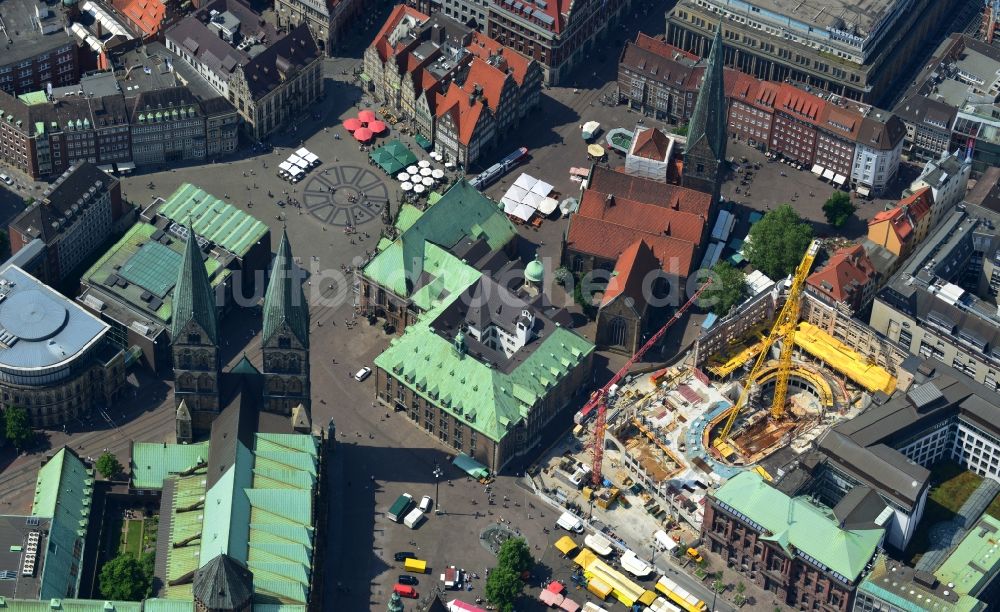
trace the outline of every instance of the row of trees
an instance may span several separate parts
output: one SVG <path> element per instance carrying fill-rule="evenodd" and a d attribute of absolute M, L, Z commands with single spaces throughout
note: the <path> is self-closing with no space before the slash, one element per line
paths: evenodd
<path fill-rule="evenodd" d="M 513 612 L 516 600 L 521 596 L 524 586 L 522 575 L 533 568 L 535 563 L 527 544 L 523 538 L 512 538 L 507 540 L 502 544 L 497 556 L 497 565 L 489 574 L 486 581 L 485 591 L 488 600 L 496 606 L 502 612 Z"/>

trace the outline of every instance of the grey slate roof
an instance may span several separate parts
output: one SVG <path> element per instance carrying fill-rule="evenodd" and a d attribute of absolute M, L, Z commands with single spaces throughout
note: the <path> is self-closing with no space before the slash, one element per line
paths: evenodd
<path fill-rule="evenodd" d="M 211 610 L 241 610 L 253 596 L 253 576 L 249 569 L 228 555 L 224 554 L 215 557 L 194 574 L 193 593 L 196 601 Z"/>
<path fill-rule="evenodd" d="M 173 296 L 173 308 L 171 324 L 171 337 L 176 338 L 185 325 L 193 320 L 204 330 L 213 344 L 218 342 L 217 321 L 218 315 L 214 295 L 204 262 L 204 258 L 193 230 L 189 223 L 185 250 Z"/>
<path fill-rule="evenodd" d="M 86 161 L 72 165 L 47 191 L 48 194 L 28 207 L 10 223 L 18 231 L 33 238 L 40 238 L 48 244 L 59 233 L 66 230 L 82 217 L 74 214 L 73 207 L 82 198 L 85 203 L 91 200 L 90 188 L 94 187 L 95 191 L 92 197 L 98 197 L 118 183 L 117 179 L 100 170 L 96 165 Z"/>
<path fill-rule="evenodd" d="M 301 286 L 302 276 L 295 264 L 286 232 L 283 228 L 281 240 L 273 264 L 264 302 L 262 345 L 267 344 L 270 339 L 285 323 L 304 348 L 309 346 L 309 317 L 308 304 Z"/>
<path fill-rule="evenodd" d="M 721 24 L 717 29 L 709 56 L 701 87 L 689 125 L 687 150 L 692 150 L 703 141 L 715 155 L 716 159 L 720 160 L 724 159 L 727 140 L 726 135 L 727 108 L 724 87 L 724 69 L 723 62 L 724 50 L 721 33 L 722 29 Z"/>
<path fill-rule="evenodd" d="M 243 66 L 244 75 L 252 98 L 256 100 L 262 98 L 309 64 L 319 57 L 319 52 L 306 23 L 304 22 L 256 56 Z"/>

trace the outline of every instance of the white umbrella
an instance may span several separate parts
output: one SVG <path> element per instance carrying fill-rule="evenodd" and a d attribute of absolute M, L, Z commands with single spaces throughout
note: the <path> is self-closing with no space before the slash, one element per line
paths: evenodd
<path fill-rule="evenodd" d="M 442 157 L 442 155 L 436 151 L 431 153 L 432 158 L 438 161 L 441 161 Z"/>
<path fill-rule="evenodd" d="M 421 182 L 424 186 L 428 187 L 432 187 L 434 183 L 434 182 L 433 178 L 429 177 L 423 177 Z"/>
<path fill-rule="evenodd" d="M 400 186 L 403 191 L 410 191 L 415 186 L 409 182 L 402 182 Z"/>
<path fill-rule="evenodd" d="M 405 182 L 405 181 L 409 181 L 410 177 L 409 173 L 403 172 L 402 172 L 397 175 L 398 180 Z"/>
<path fill-rule="evenodd" d="M 423 168 L 427 168 L 430 166 L 430 162 L 426 160 L 420 160 L 418 163 L 419 167 L 423 169 Z"/>
<path fill-rule="evenodd" d="M 456 165 L 453 162 L 449 161 L 444 164 L 446 168 L 452 168 Z"/>
<path fill-rule="evenodd" d="M 420 175 L 425 177 L 427 176 L 431 176 L 432 172 L 432 171 L 429 167 L 425 167 L 420 169 L 419 173 Z"/>
<path fill-rule="evenodd" d="M 433 169 L 432 173 L 432 177 L 437 180 L 443 179 L 444 175 L 444 171 L 440 169 Z"/>
<path fill-rule="evenodd" d="M 411 175 L 417 174 L 419 171 L 418 167 L 416 165 L 412 165 L 406 168 L 406 172 Z"/>
<path fill-rule="evenodd" d="M 419 184 L 415 184 L 413 187 L 413 191 L 418 194 L 420 194 L 424 192 L 425 191 L 425 187 L 423 185 Z"/>

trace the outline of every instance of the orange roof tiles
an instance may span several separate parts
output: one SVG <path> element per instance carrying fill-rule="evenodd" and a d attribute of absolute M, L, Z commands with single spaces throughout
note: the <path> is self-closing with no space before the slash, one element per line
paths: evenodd
<path fill-rule="evenodd" d="M 477 83 L 482 89 L 483 95 L 491 110 L 497 111 L 501 100 L 501 96 L 507 77 L 507 73 L 491 65 L 476 56 L 472 61 L 463 88 L 468 94 L 472 94 Z"/>
<path fill-rule="evenodd" d="M 612 277 L 608 282 L 601 303 L 601 307 L 608 305 L 618 297 L 624 295 L 632 299 L 635 306 L 640 313 L 646 303 L 646 299 L 643 293 L 644 282 L 650 271 L 659 270 L 661 265 L 644 239 L 638 239 L 621 254 L 616 262 Z"/>
<path fill-rule="evenodd" d="M 642 232 L 670 236 L 697 244 L 701 239 L 705 222 L 700 216 L 651 204 L 647 204 L 606 194 L 594 189 L 587 189 L 582 196 L 578 215 L 594 218 Z"/>
<path fill-rule="evenodd" d="M 589 188 L 605 193 L 615 194 L 615 196 L 690 213 L 707 218 L 712 207 L 711 195 L 680 186 L 667 185 L 654 180 L 629 175 L 596 165 L 589 178 Z"/>
<path fill-rule="evenodd" d="M 665 161 L 670 144 L 670 139 L 666 134 L 655 128 L 644 129 L 635 139 L 632 148 L 631 155 L 659 161 Z"/>
<path fill-rule="evenodd" d="M 452 82 L 444 95 L 437 93 L 436 116 L 440 118 L 445 114 L 450 114 L 457 128 L 460 142 L 468 147 L 484 109 L 484 105 L 480 100 L 470 101 L 470 95 L 456 84 Z"/>
<path fill-rule="evenodd" d="M 158 0 L 131 0 L 123 8 L 122 13 L 139 28 L 146 37 L 154 36 L 158 33 L 166 13 L 166 6 Z"/>
<path fill-rule="evenodd" d="M 673 237 L 639 232 L 630 228 L 577 214 L 572 219 L 567 236 L 567 248 L 608 260 L 617 260 L 622 253 L 639 238 L 645 241 L 661 264 L 662 270 L 685 278 L 692 270 L 695 247 L 693 243 Z"/>
<path fill-rule="evenodd" d="M 876 271 L 864 248 L 858 245 L 841 248 L 832 255 L 824 267 L 810 275 L 806 282 L 821 292 L 837 301 L 848 301 L 853 299 L 856 292 L 875 279 Z"/>
<path fill-rule="evenodd" d="M 869 223 L 870 226 L 885 222 L 888 222 L 893 231 L 896 235 L 900 243 L 905 242 L 912 232 L 914 228 L 910 218 L 904 207 L 898 206 L 890 210 L 881 212 L 875 215 Z"/>
<path fill-rule="evenodd" d="M 699 61 L 699 57 L 678 47 L 669 44 L 659 38 L 655 38 L 641 32 L 639 32 L 635 41 L 636 46 L 655 53 L 659 55 L 673 59 L 683 57 L 695 62 Z"/>
<path fill-rule="evenodd" d="M 381 60 L 385 61 L 390 57 L 394 55 L 396 50 L 393 45 L 389 42 L 389 36 L 402 21 L 405 17 L 410 16 L 422 22 L 430 18 L 421 12 L 411 7 L 399 3 L 392 11 L 380 30 L 373 39 L 372 46 L 375 46 Z"/>
<path fill-rule="evenodd" d="M 775 107 L 783 111 L 788 112 L 796 117 L 813 123 L 817 122 L 825 104 L 823 100 L 816 96 L 801 90 L 793 85 L 786 83 L 781 83 L 778 89 L 778 96 Z"/>
<path fill-rule="evenodd" d="M 930 187 L 923 187 L 909 196 L 899 201 L 899 206 L 907 208 L 911 217 L 917 220 L 921 219 L 926 215 L 930 213 L 933 203 L 933 194 Z"/>
<path fill-rule="evenodd" d="M 833 132 L 852 141 L 856 139 L 861 127 L 863 116 L 858 112 L 852 110 L 839 107 L 833 104 L 824 104 L 824 111 L 820 114 L 819 122 L 820 126 L 825 129 Z"/>
<path fill-rule="evenodd" d="M 523 85 L 528 70 L 533 60 L 524 55 L 504 46 L 497 41 L 477 31 L 473 31 L 471 43 L 465 48 L 480 59 L 488 60 L 492 57 L 501 56 L 497 66 L 501 70 L 510 70 L 515 82 L 519 85 Z"/>

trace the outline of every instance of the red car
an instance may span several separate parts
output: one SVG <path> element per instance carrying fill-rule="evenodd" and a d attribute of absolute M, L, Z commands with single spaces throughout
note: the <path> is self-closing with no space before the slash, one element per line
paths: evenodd
<path fill-rule="evenodd" d="M 394 586 L 394 592 L 400 596 L 403 597 L 416 599 L 418 597 L 418 593 L 414 587 L 397 583 Z"/>

